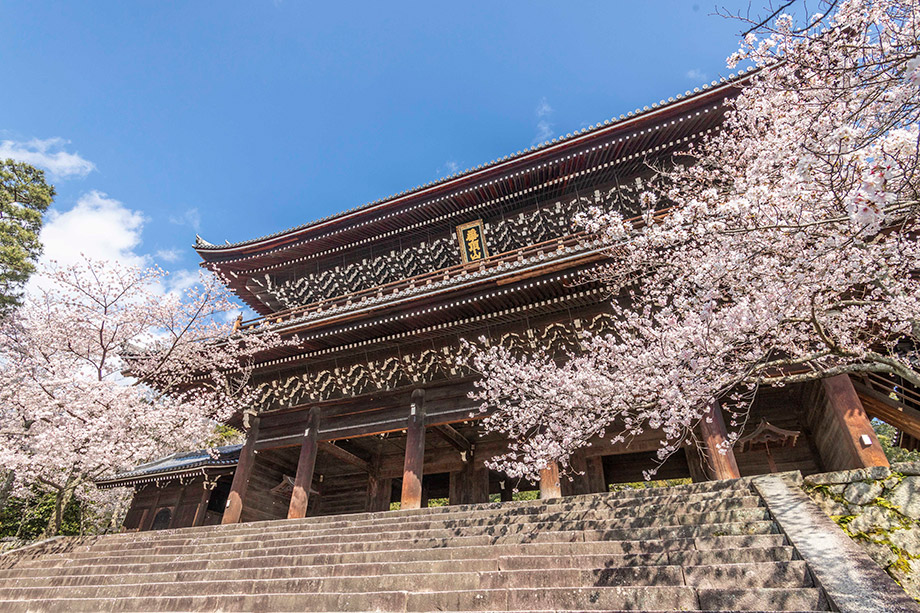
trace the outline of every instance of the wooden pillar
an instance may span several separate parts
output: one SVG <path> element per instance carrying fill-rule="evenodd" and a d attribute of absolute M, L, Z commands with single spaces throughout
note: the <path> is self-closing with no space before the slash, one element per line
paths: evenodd
<path fill-rule="evenodd" d="M 696 483 L 710 480 L 706 473 L 704 461 L 695 443 L 688 446 L 684 446 L 684 452 L 692 482 Z"/>
<path fill-rule="evenodd" d="M 142 521 L 139 525 L 139 531 L 147 531 L 151 529 L 155 516 L 157 512 L 160 499 L 161 489 L 154 483 L 152 486 L 157 488 L 156 496 L 148 514 L 142 518 Z"/>
<path fill-rule="evenodd" d="M 382 479 L 375 475 L 371 474 L 368 477 L 368 491 L 366 508 L 368 512 L 387 511 L 390 507 L 390 501 L 392 486 L 392 479 Z"/>
<path fill-rule="evenodd" d="M 425 405 L 424 398 L 425 394 L 423 389 L 417 389 L 412 394 L 409 416 L 407 426 L 407 435 L 400 509 L 421 509 L 423 468 L 425 443 Z"/>
<path fill-rule="evenodd" d="M 719 451 L 721 444 L 727 440 L 727 432 L 721 409 L 716 400 L 710 406 L 709 414 L 700 421 L 701 435 L 707 451 L 707 458 L 713 479 L 717 480 L 741 478 L 733 451 L 730 447 L 724 454 Z"/>
<path fill-rule="evenodd" d="M 292 519 L 304 518 L 306 515 L 318 448 L 318 437 L 319 417 L 318 408 L 314 407 L 310 410 L 302 443 L 287 518 Z"/>
<path fill-rule="evenodd" d="M 489 470 L 484 466 L 476 466 L 471 461 L 468 466 L 469 502 L 475 504 L 489 502 Z"/>
<path fill-rule="evenodd" d="M 206 476 L 202 484 L 202 494 L 191 526 L 196 527 L 203 525 L 206 517 L 207 509 L 211 494 L 216 485 L 216 481 L 209 481 Z"/>
<path fill-rule="evenodd" d="M 188 494 L 188 487 L 182 486 L 179 492 L 168 526 L 171 530 L 172 528 L 181 527 L 176 525 L 180 518 L 180 512 L 184 502 Z M 181 486 L 181 480 L 179 485 Z"/>
<path fill-rule="evenodd" d="M 255 445 L 259 429 L 259 418 L 254 416 L 251 420 L 251 426 L 246 441 L 241 450 L 239 461 L 235 471 L 230 491 L 222 520 L 222 524 L 238 523 L 242 513 L 244 498 L 252 472 L 255 456 Z"/>
<path fill-rule="evenodd" d="M 489 502 L 489 470 L 483 465 L 478 465 L 471 459 L 464 464 L 463 470 L 450 472 L 450 504 L 472 504 Z"/>
<path fill-rule="evenodd" d="M 449 504 L 454 505 L 465 504 L 469 503 L 468 494 L 467 473 L 464 464 L 464 469 L 450 472 L 449 477 Z"/>
<path fill-rule="evenodd" d="M 607 492 L 608 488 L 604 472 L 603 459 L 600 455 L 586 458 L 586 472 L 585 476 L 588 486 L 588 493 L 600 493 Z"/>
<path fill-rule="evenodd" d="M 827 466 L 831 470 L 838 470 L 878 466 L 890 466 L 849 376 L 844 373 L 821 381 L 827 401 L 829 428 L 824 432 L 818 432 L 819 448 L 836 447 L 833 456 L 841 458 L 840 462 L 832 462 L 833 466 Z M 820 440 L 822 436 L 826 439 L 833 438 L 834 440 Z"/>
<path fill-rule="evenodd" d="M 558 463 L 554 462 L 550 462 L 547 467 L 540 470 L 540 499 L 554 498 L 558 498 L 562 496 Z"/>

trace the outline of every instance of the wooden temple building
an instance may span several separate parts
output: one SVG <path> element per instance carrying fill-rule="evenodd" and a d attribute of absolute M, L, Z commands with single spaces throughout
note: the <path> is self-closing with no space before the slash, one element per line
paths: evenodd
<path fill-rule="evenodd" d="M 571 459 L 576 474 L 561 475 L 556 465 L 543 470 L 539 483 L 518 483 L 488 469 L 483 462 L 505 450 L 506 440 L 483 431 L 475 403 L 468 398 L 476 375 L 463 365 L 461 339 L 484 339 L 526 351 L 571 348 L 583 332 L 605 332 L 611 321 L 603 288 L 582 281 L 580 274 L 604 260 L 604 243 L 574 227 L 573 216 L 586 207 L 609 202 L 629 216 L 639 214 L 635 180 L 647 175 L 649 162 L 666 162 L 692 142 L 720 128 L 728 100 L 743 86 L 743 78 L 721 82 L 424 186 L 273 235 L 233 244 L 215 245 L 199 239 L 196 246 L 206 268 L 223 273 L 232 291 L 261 317 L 240 326 L 253 332 L 263 322 L 300 339 L 298 346 L 275 350 L 257 365 L 260 404 L 236 423 L 247 423 L 247 441 L 217 464 L 192 454 L 191 461 L 149 465 L 102 483 L 103 487 L 132 486 L 138 490 L 124 527 L 131 530 L 322 515 L 425 506 L 429 499 L 448 499 L 449 505 L 510 499 L 513 489 L 538 490 L 543 498 L 606 491 L 611 484 L 640 481 L 660 443 L 653 430 L 625 445 L 599 440 Z M 674 454 L 659 470 L 659 478 L 721 479 L 795 469 L 811 473 L 887 463 L 866 414 L 885 419 L 907 434 L 920 438 L 920 411 L 895 380 L 875 375 L 867 380 L 838 377 L 811 384 L 763 390 L 755 402 L 746 431 L 732 453 Z M 701 438 L 711 450 L 727 435 L 720 409 L 716 405 L 712 422 L 702 424 Z"/>

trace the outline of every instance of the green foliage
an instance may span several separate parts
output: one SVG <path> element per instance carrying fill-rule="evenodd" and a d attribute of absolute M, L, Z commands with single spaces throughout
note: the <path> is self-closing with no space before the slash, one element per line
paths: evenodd
<path fill-rule="evenodd" d="M 676 479 L 670 479 L 612 484 L 608 485 L 608 491 L 612 492 L 633 489 L 650 489 L 683 485 L 692 483 L 692 479 L 688 478 L 680 478 Z"/>
<path fill-rule="evenodd" d="M 0 512 L 0 537 L 16 537 L 26 541 L 38 538 L 45 529 L 54 513 L 55 505 L 55 495 L 51 493 L 37 493 L 34 497 L 27 498 L 11 497 Z M 75 496 L 63 511 L 62 524 L 59 534 L 64 535 L 79 535 L 81 531 L 81 503 Z"/>
<path fill-rule="evenodd" d="M 897 462 L 920 461 L 920 452 L 916 451 L 909 451 L 897 446 L 898 431 L 892 426 L 877 419 L 873 419 L 871 423 L 876 433 L 885 454 L 889 462 Z"/>
<path fill-rule="evenodd" d="M 242 432 L 230 426 L 223 424 L 217 424 L 210 439 L 206 443 L 206 447 L 218 447 L 236 444 L 244 442 L 244 436 Z"/>
<path fill-rule="evenodd" d="M 529 490 L 527 491 L 517 491 L 512 493 L 512 501 L 524 501 L 535 500 L 539 499 L 539 490 Z"/>
<path fill-rule="evenodd" d="M 35 168 L 31 165 L 8 159 L 0 161 L 0 314 L 17 305 L 24 285 L 35 268 L 35 264 L 42 251 L 39 235 L 42 225 L 43 215 L 53 201 L 55 193 L 54 187 L 46 183 L 44 171 Z"/>

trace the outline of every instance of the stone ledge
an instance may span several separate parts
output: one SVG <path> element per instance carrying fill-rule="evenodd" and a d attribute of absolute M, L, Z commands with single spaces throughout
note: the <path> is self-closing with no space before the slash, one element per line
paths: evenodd
<path fill-rule="evenodd" d="M 811 486 L 822 485 L 849 484 L 859 481 L 884 479 L 891 475 L 891 468 L 883 466 L 872 467 L 810 475 L 804 478 L 804 483 Z"/>
<path fill-rule="evenodd" d="M 753 479 L 753 485 L 763 498 L 780 529 L 808 565 L 816 582 L 824 591 L 835 608 L 842 613 L 852 613 L 868 611 L 885 611 L 889 613 L 920 612 L 920 606 L 850 538 L 838 528 L 810 498 L 800 489 L 790 486 L 779 477 L 771 475 Z M 843 472 L 867 474 L 876 469 L 861 469 Z M 873 473 L 884 479 L 891 472 L 886 468 L 883 476 L 881 470 Z"/>

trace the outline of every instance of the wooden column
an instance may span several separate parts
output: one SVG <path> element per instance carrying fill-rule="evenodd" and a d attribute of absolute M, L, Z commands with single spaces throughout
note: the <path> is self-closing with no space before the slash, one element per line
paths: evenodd
<path fill-rule="evenodd" d="M 718 480 L 740 478 L 740 474 L 733 451 L 730 447 L 724 454 L 719 451 L 721 444 L 727 440 L 727 432 L 721 409 L 716 400 L 711 404 L 708 418 L 704 417 L 700 423 L 701 435 L 707 451 L 707 458 L 713 479 Z"/>
<path fill-rule="evenodd" d="M 704 461 L 695 443 L 688 446 L 684 446 L 684 452 L 692 482 L 694 483 L 708 481 L 709 477 L 706 473 Z"/>
<path fill-rule="evenodd" d="M 252 417 L 251 426 L 246 441 L 241 450 L 239 461 L 233 479 L 225 510 L 222 519 L 222 524 L 238 523 L 242 513 L 244 498 L 252 472 L 255 456 L 255 445 L 259 429 L 259 417 Z"/>
<path fill-rule="evenodd" d="M 319 416 L 318 408 L 314 407 L 310 410 L 300 452 L 287 519 L 304 518 L 306 514 L 318 448 L 318 438 Z"/>
<path fill-rule="evenodd" d="M 155 482 L 152 486 L 157 488 L 156 496 L 148 514 L 143 517 L 139 527 L 140 531 L 147 531 L 151 529 L 155 516 L 157 512 L 160 499 L 160 489 Z"/>
<path fill-rule="evenodd" d="M 178 527 L 176 524 L 179 519 L 183 503 L 187 496 L 188 487 L 182 487 L 179 492 L 173 511 L 170 518 L 169 527 L 170 529 Z"/>
<path fill-rule="evenodd" d="M 408 421 L 403 480 L 401 495 L 401 509 L 414 509 L 421 508 L 422 496 L 422 486 L 425 440 L 425 404 L 424 399 L 425 393 L 423 389 L 417 389 L 412 394 Z"/>
<path fill-rule="evenodd" d="M 194 527 L 203 526 L 207 513 L 207 509 L 211 494 L 216 485 L 216 481 L 209 481 L 206 477 L 202 484 L 202 494 L 196 510 L 192 525 Z"/>
<path fill-rule="evenodd" d="M 367 502 L 366 506 L 367 512 L 385 511 L 389 510 L 392 485 L 392 479 L 388 478 L 384 479 L 372 474 L 368 476 Z"/>
<path fill-rule="evenodd" d="M 540 470 L 540 499 L 554 498 L 558 498 L 562 496 L 558 463 L 552 462 L 545 468 Z"/>
<path fill-rule="evenodd" d="M 450 472 L 449 477 L 449 505 L 467 504 L 469 502 L 468 495 L 468 490 L 469 486 L 467 482 L 467 474 L 465 469 Z"/>
<path fill-rule="evenodd" d="M 586 458 L 586 472 L 585 476 L 589 489 L 588 493 L 602 493 L 608 491 L 606 479 L 603 466 L 603 459 L 600 455 Z"/>
<path fill-rule="evenodd" d="M 829 447 L 835 448 L 832 453 L 823 454 L 829 456 L 825 461 L 829 470 L 838 470 L 877 466 L 890 466 L 849 376 L 843 374 L 821 380 L 827 400 L 828 426 L 824 432 L 816 432 L 819 448 L 823 450 Z M 828 462 L 831 456 L 840 460 Z"/>
<path fill-rule="evenodd" d="M 489 502 L 489 470 L 483 465 L 478 465 L 471 459 L 464 464 L 463 470 L 450 472 L 450 504 L 472 504 Z"/>
<path fill-rule="evenodd" d="M 469 502 L 475 504 L 489 502 L 489 470 L 484 466 L 475 466 L 471 461 L 468 470 L 468 481 L 470 490 L 469 495 Z"/>

